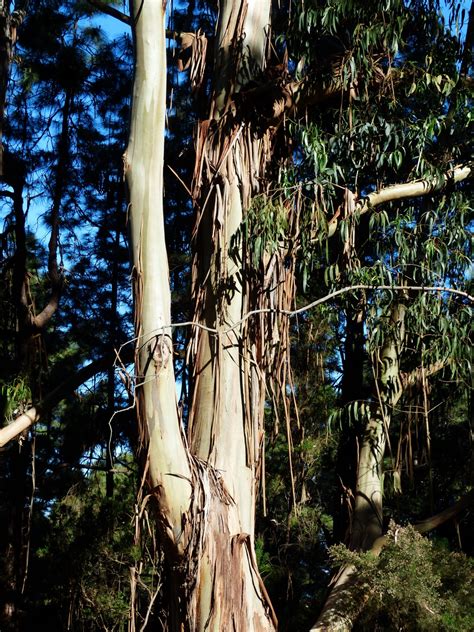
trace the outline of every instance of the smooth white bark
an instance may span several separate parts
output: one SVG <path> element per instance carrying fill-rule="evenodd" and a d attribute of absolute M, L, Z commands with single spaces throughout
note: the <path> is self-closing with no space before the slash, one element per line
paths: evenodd
<path fill-rule="evenodd" d="M 160 509 L 164 515 L 164 523 L 171 539 L 180 549 L 181 543 L 182 516 L 188 511 L 191 491 L 189 467 L 177 410 L 172 343 L 169 277 L 163 218 L 163 164 L 165 129 L 166 87 L 165 9 L 162 0 L 134 1 L 136 62 L 130 137 L 124 158 L 126 178 L 130 194 L 129 215 L 135 297 L 137 345 L 137 372 L 139 376 L 137 387 L 139 414 L 148 434 L 149 446 L 149 470 L 152 484 L 160 498 Z"/>
<path fill-rule="evenodd" d="M 34 406 L 18 417 L 11 423 L 0 429 L 0 448 L 5 445 L 11 440 L 26 430 L 39 421 L 40 417 L 39 412 Z"/>
<path fill-rule="evenodd" d="M 442 189 L 450 182 L 456 183 L 467 179 L 472 176 L 472 167 L 468 165 L 456 167 L 451 171 L 436 178 L 428 180 L 428 179 L 394 185 L 382 189 L 371 193 L 357 204 L 356 208 L 360 213 L 364 213 L 374 207 L 389 201 L 418 197 L 431 194 Z"/>

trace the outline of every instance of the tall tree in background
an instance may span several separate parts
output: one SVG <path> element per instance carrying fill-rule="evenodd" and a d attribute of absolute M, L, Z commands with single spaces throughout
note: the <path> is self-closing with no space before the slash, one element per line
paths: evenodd
<path fill-rule="evenodd" d="M 104 43 L 98 29 L 74 28 L 85 14 L 76 3 L 37 2 L 32 10 L 26 13 L 26 3 L 18 3 L 14 12 L 11 3 L 1 3 L 7 25 L 20 27 L 19 16 L 25 19 L 21 25 L 22 36 L 12 56 L 14 36 L 11 32 L 8 51 L 11 72 L 7 114 L 2 120 L 3 139 L 2 208 L 4 215 L 2 238 L 2 361 L 0 369 L 1 408 L 7 432 L 14 417 L 20 416 L 29 426 L 65 396 L 72 397 L 75 388 L 108 366 L 103 358 L 120 341 L 120 324 L 115 313 L 118 301 L 125 316 L 126 306 L 116 286 L 125 273 L 117 237 L 126 230 L 120 154 L 127 132 L 113 122 L 118 109 L 123 117 L 127 110 L 128 72 L 120 75 L 118 46 L 113 50 Z M 108 418 L 98 433 L 91 422 L 86 432 L 58 417 L 47 420 L 46 431 L 39 439 L 22 435 L 19 442 L 1 448 L 2 483 L 0 496 L 2 564 L 0 587 L 2 610 L 1 627 L 16 629 L 25 615 L 21 608 L 29 569 L 33 504 L 44 507 L 57 492 L 55 477 L 43 487 L 45 471 L 69 466 L 70 481 L 80 479 L 79 462 L 88 446 L 105 440 Z M 103 109 L 105 63 L 116 69 L 117 101 Z M 38 214 L 43 214 L 48 248 L 43 249 L 31 228 L 40 221 Z M 89 325 L 92 318 L 104 330 L 104 341 L 99 343 Z M 85 360 L 92 360 L 92 370 L 81 371 Z M 109 285 L 108 265 L 114 268 L 114 280 Z M 34 499 L 37 485 L 43 497 Z M 125 89 L 120 95 L 120 83 L 125 79 Z M 55 425 L 63 426 L 58 436 Z M 88 159 L 94 155 L 94 169 Z M 62 298 L 64 311 L 58 309 Z M 77 243 L 82 245 L 79 257 Z"/>

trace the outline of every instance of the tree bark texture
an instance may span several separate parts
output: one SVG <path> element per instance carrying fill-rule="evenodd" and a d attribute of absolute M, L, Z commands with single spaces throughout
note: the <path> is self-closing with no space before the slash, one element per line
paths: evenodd
<path fill-rule="evenodd" d="M 166 88 L 165 7 L 160 0 L 133 3 L 135 50 L 135 76 L 130 140 L 124 159 L 130 202 L 129 206 L 136 330 L 136 397 L 143 441 L 147 446 L 148 479 L 156 500 L 158 523 L 175 590 L 171 627 L 181 630 L 273 630 L 276 624 L 273 611 L 258 571 L 253 546 L 256 473 L 262 440 L 261 415 L 249 415 L 251 405 L 262 405 L 260 394 L 248 400 L 252 372 L 244 363 L 243 327 L 226 332 L 242 316 L 244 297 L 236 263 L 228 255 L 231 236 L 239 226 L 253 191 L 257 189 L 260 163 L 251 152 L 261 152 L 265 139 L 253 139 L 251 131 L 236 123 L 231 112 L 231 93 L 249 77 L 254 66 L 263 67 L 269 17 L 269 2 L 221 2 L 215 61 L 215 82 L 209 121 L 201 122 L 198 132 L 195 186 L 198 215 L 195 233 L 194 290 L 199 321 L 220 331 L 215 337 L 197 332 L 193 342 L 194 398 L 187 438 L 184 433 L 176 403 L 170 306 L 171 300 L 163 220 L 162 183 Z"/>
<path fill-rule="evenodd" d="M 260 137 L 254 134 L 250 126 L 239 120 L 232 98 L 251 77 L 264 66 L 270 5 L 268 1 L 248 3 L 242 2 L 222 2 L 214 64 L 215 81 L 210 110 L 209 120 L 201 121 L 198 129 L 194 191 L 198 212 L 195 230 L 193 292 L 196 307 L 195 320 L 219 331 L 216 335 L 197 329 L 193 343 L 194 395 L 189 428 L 189 441 L 194 453 L 220 470 L 238 507 L 243 531 L 253 533 L 256 476 L 263 435 L 261 408 L 261 384 L 252 361 L 248 332 L 242 324 L 236 325 L 248 308 L 249 298 L 241 263 L 243 259 L 243 246 L 230 256 L 231 239 L 240 226 L 253 196 L 260 191 L 266 163 L 269 158 L 270 140 L 266 134 Z"/>

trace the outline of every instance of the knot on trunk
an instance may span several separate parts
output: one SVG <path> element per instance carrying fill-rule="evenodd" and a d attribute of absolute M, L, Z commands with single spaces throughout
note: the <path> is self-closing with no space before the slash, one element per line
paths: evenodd
<path fill-rule="evenodd" d="M 148 342 L 147 349 L 149 356 L 149 360 L 154 362 L 156 374 L 167 367 L 173 354 L 173 347 L 171 337 L 167 334 L 161 334 L 156 336 Z"/>

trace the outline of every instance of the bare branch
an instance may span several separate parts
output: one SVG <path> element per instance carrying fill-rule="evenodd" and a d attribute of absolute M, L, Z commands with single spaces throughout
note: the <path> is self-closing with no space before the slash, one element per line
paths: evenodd
<path fill-rule="evenodd" d="M 433 530 L 437 528 L 449 520 L 453 518 L 466 508 L 470 506 L 474 503 L 474 490 L 471 491 L 462 496 L 457 502 L 437 514 L 430 517 L 412 526 L 418 533 L 423 534 Z"/>
<path fill-rule="evenodd" d="M 10 424 L 1 429 L 0 430 L 0 448 L 7 444 L 11 440 L 36 423 L 40 417 L 40 412 L 38 408 L 33 407 L 18 417 Z"/>
<path fill-rule="evenodd" d="M 131 17 L 104 2 L 103 0 L 88 0 L 89 4 L 90 4 L 104 13 L 119 20 L 120 21 L 130 26 L 132 25 Z"/>
<path fill-rule="evenodd" d="M 302 307 L 295 310 L 282 310 L 266 308 L 249 311 L 240 320 L 236 322 L 230 327 L 220 332 L 216 329 L 208 327 L 196 322 L 173 323 L 169 326 L 174 327 L 195 326 L 210 332 L 224 334 L 229 333 L 235 329 L 252 316 L 259 314 L 272 313 L 277 313 L 291 317 L 305 312 L 319 305 L 327 302 L 343 294 L 360 290 L 368 290 L 403 291 L 437 292 L 440 293 L 444 292 L 456 295 L 465 298 L 470 302 L 474 302 L 474 297 L 463 291 L 447 287 L 437 287 L 431 286 L 427 287 L 419 286 L 401 286 L 379 285 L 360 285 L 349 286 L 335 291 Z"/>
<path fill-rule="evenodd" d="M 444 293 L 451 294 L 465 299 L 474 304 L 474 296 L 464 291 L 453 288 L 441 286 L 413 286 L 373 285 L 357 284 L 359 285 L 348 286 L 330 293 L 325 296 L 299 308 L 294 310 L 290 310 L 266 308 L 252 310 L 248 312 L 231 326 L 224 330 L 219 330 L 196 321 L 189 321 L 166 324 L 159 328 L 144 333 L 129 340 L 121 346 L 118 353 L 124 348 L 134 343 L 171 329 L 189 327 L 195 327 L 214 334 L 227 334 L 239 327 L 247 320 L 254 315 L 274 313 L 290 317 L 298 315 L 327 302 L 339 296 L 347 293 L 361 290 L 370 291 L 398 291 L 402 292 L 411 291 Z"/>
<path fill-rule="evenodd" d="M 432 179 L 425 179 L 407 183 L 390 186 L 374 192 L 370 194 L 356 204 L 356 212 L 358 211 L 362 214 L 379 205 L 391 201 L 409 198 L 425 196 L 444 189 L 450 183 L 457 183 L 472 177 L 472 165 L 459 165 L 446 173 Z"/>

